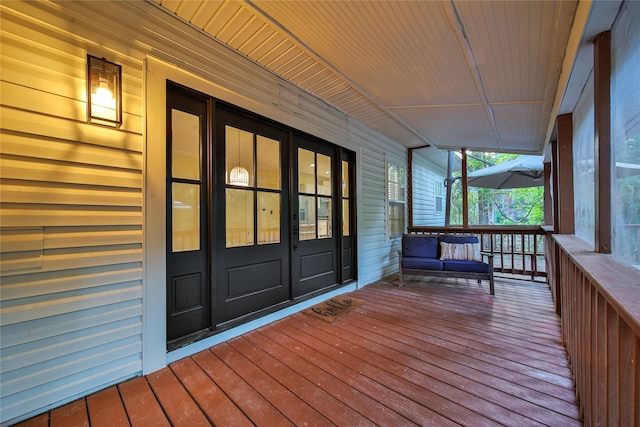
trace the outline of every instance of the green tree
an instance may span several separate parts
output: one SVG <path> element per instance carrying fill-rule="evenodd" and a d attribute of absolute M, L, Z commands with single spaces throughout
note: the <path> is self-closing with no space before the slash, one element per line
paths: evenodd
<path fill-rule="evenodd" d="M 468 188 L 469 223 L 480 225 L 510 225 L 517 224 L 535 225 L 542 224 L 544 220 L 544 192 L 543 187 L 536 187 L 498 190 L 494 189 L 473 187 Z M 467 163 L 468 172 L 472 172 L 486 167 L 519 157 L 515 154 L 500 153 L 468 152 Z M 462 187 L 459 178 L 452 187 L 451 224 L 462 225 Z"/>

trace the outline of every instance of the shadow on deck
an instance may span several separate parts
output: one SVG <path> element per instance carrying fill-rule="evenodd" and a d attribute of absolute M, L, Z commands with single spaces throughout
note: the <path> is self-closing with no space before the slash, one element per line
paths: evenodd
<path fill-rule="evenodd" d="M 582 425 L 560 327 L 548 287 L 544 283 L 496 277 L 496 295 L 491 297 L 485 284 L 479 285 L 470 280 L 452 280 L 422 279 L 406 276 L 405 288 L 397 289 L 395 277 L 390 277 L 349 294 L 367 302 L 335 323 L 328 323 L 301 312 L 179 361 L 160 371 L 122 383 L 26 421 L 21 426 L 93 425 L 174 426 L 216 425 L 241 426 L 333 425 L 346 426 L 408 426 L 412 425 L 523 426 L 534 425 L 567 426 Z"/>

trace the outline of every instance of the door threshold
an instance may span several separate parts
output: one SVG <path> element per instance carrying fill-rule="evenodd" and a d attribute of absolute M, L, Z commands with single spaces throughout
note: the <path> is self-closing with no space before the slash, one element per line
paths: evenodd
<path fill-rule="evenodd" d="M 171 341 L 167 342 L 167 352 L 173 351 L 214 335 L 217 332 L 207 328 L 176 339 Z"/>

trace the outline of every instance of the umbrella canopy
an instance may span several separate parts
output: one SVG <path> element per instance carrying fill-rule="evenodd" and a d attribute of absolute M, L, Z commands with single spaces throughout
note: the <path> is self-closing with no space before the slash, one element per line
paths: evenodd
<path fill-rule="evenodd" d="M 521 157 L 475 171 L 468 174 L 468 185 L 475 187 L 502 189 L 517 188 L 534 187 L 543 185 L 543 156 L 521 156 Z"/>
<path fill-rule="evenodd" d="M 640 164 L 625 163 L 621 162 L 616 162 L 616 178 L 623 178 L 640 175 Z"/>

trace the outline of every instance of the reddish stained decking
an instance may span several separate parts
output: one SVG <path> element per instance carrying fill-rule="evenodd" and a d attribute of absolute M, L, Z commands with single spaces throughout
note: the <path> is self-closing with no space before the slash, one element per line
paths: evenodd
<path fill-rule="evenodd" d="M 400 289 L 385 280 L 351 293 L 355 297 L 366 300 L 366 304 L 333 324 L 299 313 L 179 361 L 160 371 L 122 383 L 26 421 L 20 426 L 160 426 L 164 425 L 185 426 L 211 425 L 222 426 L 333 426 L 407 426 L 414 425 L 523 426 L 536 425 L 565 426 L 582 425 L 561 334 L 560 325 L 547 287 L 544 283 L 496 278 L 496 297 L 489 296 L 487 286 L 468 280 L 419 280 L 409 276 L 407 285 Z"/>

